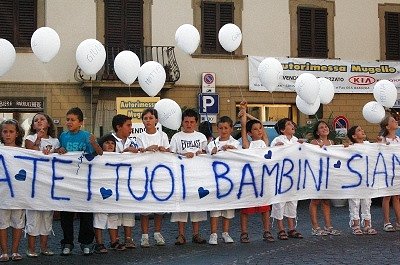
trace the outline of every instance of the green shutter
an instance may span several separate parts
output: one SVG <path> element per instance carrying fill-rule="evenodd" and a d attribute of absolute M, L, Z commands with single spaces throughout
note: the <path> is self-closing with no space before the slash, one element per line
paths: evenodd
<path fill-rule="evenodd" d="M 298 7 L 298 57 L 305 57 L 324 58 L 328 58 L 328 46 L 327 23 L 327 9 L 317 8 Z"/>
<path fill-rule="evenodd" d="M 400 13 L 389 12 L 385 12 L 385 25 L 386 53 L 386 59 L 389 60 L 400 60 Z"/>

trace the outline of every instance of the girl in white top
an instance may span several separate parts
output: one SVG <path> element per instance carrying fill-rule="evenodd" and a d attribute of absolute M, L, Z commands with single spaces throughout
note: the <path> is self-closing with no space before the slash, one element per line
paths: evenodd
<path fill-rule="evenodd" d="M 277 220 L 278 234 L 278 238 L 281 240 L 287 240 L 288 237 L 293 238 L 303 238 L 302 234 L 296 230 L 295 224 L 295 220 L 297 215 L 297 201 L 288 201 L 286 202 L 278 203 L 272 205 L 271 217 L 275 218 Z M 278 146 L 292 144 L 299 142 L 298 138 L 294 136 L 295 131 L 295 127 L 292 121 L 287 118 L 285 118 L 278 121 L 275 126 L 276 130 L 280 135 L 271 142 L 271 146 Z M 288 234 L 286 234 L 285 229 L 283 222 L 283 216 L 287 217 L 288 225 Z"/>
<path fill-rule="evenodd" d="M 28 248 L 26 252 L 28 257 L 37 257 L 38 255 L 35 250 L 35 237 L 40 235 L 40 248 L 43 255 L 51 256 L 55 254 L 47 247 L 48 237 L 52 230 L 53 215 L 53 211 L 26 210 L 26 231 L 28 235 Z M 51 118 L 46 113 L 38 113 L 33 117 L 28 136 L 27 135 L 25 142 L 25 148 L 40 151 L 46 154 L 53 153 L 60 145 L 59 141 L 55 136 L 56 133 L 54 124 Z"/>
<path fill-rule="evenodd" d="M 382 202 L 382 206 L 384 218 L 384 224 L 383 231 L 389 232 L 400 231 L 400 195 L 395 195 L 393 196 L 389 196 L 383 197 Z M 382 120 L 380 124 L 381 129 L 380 138 L 380 142 L 388 144 L 400 144 L 400 138 L 396 135 L 396 131 L 398 128 L 398 123 L 392 116 L 388 116 Z M 396 217 L 396 223 L 394 227 L 390 221 L 390 200 L 392 200 L 392 203 Z"/>
<path fill-rule="evenodd" d="M 137 141 L 140 151 L 144 152 L 148 151 L 153 152 L 169 152 L 169 148 L 170 146 L 167 135 L 165 132 L 157 130 L 156 126 L 158 122 L 158 114 L 156 109 L 152 108 L 146 108 L 142 113 L 142 121 L 145 127 L 145 131 L 144 131 L 137 136 Z M 163 217 L 163 213 L 155 213 L 154 216 L 154 237 L 157 246 L 165 246 L 165 241 L 161 233 L 161 226 Z M 141 242 L 141 246 L 146 248 L 150 246 L 149 241 L 148 233 L 149 227 L 149 213 L 142 213 L 140 218 L 141 222 L 142 235 Z"/>
<path fill-rule="evenodd" d="M 235 139 L 231 136 L 233 129 L 233 123 L 232 119 L 226 116 L 222 116 L 217 123 L 217 127 L 219 136 L 214 140 L 209 142 L 207 148 L 209 154 L 215 154 L 220 151 L 226 151 L 230 149 L 237 149 L 240 147 L 240 143 Z M 212 245 L 217 245 L 218 241 L 217 230 L 219 217 L 223 216 L 223 230 L 222 237 L 225 243 L 233 243 L 234 241 L 229 234 L 230 219 L 234 217 L 235 210 L 233 209 L 228 210 L 210 211 L 210 219 L 211 233 L 210 238 L 208 242 Z"/>
<path fill-rule="evenodd" d="M 371 235 L 376 235 L 377 231 L 372 227 L 371 218 L 370 208 L 371 204 L 371 198 L 365 198 L 361 199 L 349 199 L 350 225 L 352 229 L 352 233 L 355 235 L 364 235 L 362 234 Z M 364 130 L 359 126 L 353 126 L 348 130 L 347 135 L 348 137 L 353 144 L 361 144 L 365 142 L 366 136 Z M 360 223 L 360 218 L 359 213 L 361 207 L 361 224 Z M 360 226 L 362 223 L 364 226 L 363 230 L 361 230 Z"/>
<path fill-rule="evenodd" d="M 312 235 L 318 236 L 333 235 L 340 235 L 340 231 L 334 229 L 331 222 L 330 205 L 330 199 L 311 199 L 309 207 L 309 212 L 311 220 L 312 228 Z M 328 124 L 324 121 L 320 120 L 316 122 L 313 130 L 313 134 L 314 138 L 311 142 L 311 144 L 318 145 L 321 147 L 333 145 L 334 144 L 332 140 L 328 139 L 329 133 L 330 135 L 330 130 Z M 324 230 L 319 226 L 318 219 L 318 215 L 317 213 L 319 204 L 321 204 L 325 225 Z"/>
<path fill-rule="evenodd" d="M 8 255 L 8 237 L 7 228 L 11 226 L 12 228 L 12 252 L 11 259 L 14 261 L 21 260 L 22 256 L 18 252 L 20 242 L 22 234 L 22 230 L 25 224 L 25 210 L 19 209 L 0 209 L 0 243 L 1 251 L 0 262 L 5 262 L 10 260 L 10 257 Z M 24 135 L 24 131 L 16 120 L 10 119 L 2 122 L 0 126 L 0 142 L 4 144 L 4 146 L 18 147 L 22 147 L 22 140 Z"/>

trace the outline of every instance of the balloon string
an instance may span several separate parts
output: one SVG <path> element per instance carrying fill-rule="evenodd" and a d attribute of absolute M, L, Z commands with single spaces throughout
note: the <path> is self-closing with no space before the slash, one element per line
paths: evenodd
<path fill-rule="evenodd" d="M 132 85 L 128 84 L 129 93 L 130 97 L 132 97 L 131 92 L 131 86 Z"/>
<path fill-rule="evenodd" d="M 231 52 L 231 58 L 234 71 L 236 79 L 236 83 L 237 82 L 240 93 L 242 100 L 243 102 L 244 100 L 244 99 L 243 95 L 239 81 L 238 75 L 235 63 L 235 60 L 233 58 L 233 52 Z"/>
<path fill-rule="evenodd" d="M 92 104 L 90 104 L 91 120 L 91 132 L 94 133 L 93 115 L 93 81 L 91 78 L 90 82 L 91 80 L 91 92 L 90 103 Z"/>

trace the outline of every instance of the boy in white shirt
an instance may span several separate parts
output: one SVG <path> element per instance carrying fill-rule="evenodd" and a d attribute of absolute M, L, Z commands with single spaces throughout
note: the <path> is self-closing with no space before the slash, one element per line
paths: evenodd
<path fill-rule="evenodd" d="M 222 116 L 217 123 L 217 127 L 219 136 L 214 140 L 210 141 L 207 147 L 209 154 L 215 154 L 220 151 L 226 151 L 230 149 L 237 149 L 240 147 L 240 143 L 235 139 L 231 136 L 233 129 L 233 123 L 232 119 L 227 116 Z M 234 218 L 235 211 L 233 208 L 228 210 L 210 211 L 210 219 L 211 233 L 209 241 L 209 245 L 217 245 L 218 241 L 217 230 L 219 217 L 223 216 L 223 230 L 222 237 L 225 243 L 233 243 L 234 241 L 229 234 L 230 219 Z"/>
<path fill-rule="evenodd" d="M 286 202 L 278 203 L 272 205 L 271 217 L 277 219 L 278 235 L 279 240 L 287 240 L 288 237 L 301 239 L 303 238 L 302 234 L 295 229 L 296 218 L 297 214 L 297 201 L 290 201 Z M 275 129 L 280 135 L 274 139 L 271 143 L 271 147 L 292 144 L 299 142 L 299 139 L 294 135 L 295 131 L 295 127 L 292 121 L 288 118 L 284 118 L 275 123 Z M 288 227 L 289 231 L 286 233 L 283 221 L 283 216 L 287 217 L 288 223 Z"/>
<path fill-rule="evenodd" d="M 118 114 L 113 117 L 112 122 L 112 126 L 115 133 L 112 134 L 116 140 L 116 152 L 120 153 L 127 152 L 138 153 L 138 146 L 135 140 L 130 138 L 129 137 L 132 131 L 132 118 L 122 114 Z M 119 219 L 120 225 L 124 226 L 124 233 L 125 239 L 124 244 L 126 248 L 135 248 L 136 246 L 132 238 L 132 231 L 135 224 L 135 213 L 124 213 L 119 215 Z M 114 246 L 119 248 L 119 244 Z"/>
<path fill-rule="evenodd" d="M 171 152 L 183 155 L 187 158 L 192 158 L 197 155 L 205 153 L 207 145 L 207 139 L 203 134 L 196 131 L 195 130 L 197 126 L 198 118 L 198 113 L 192 109 L 186 109 L 182 114 L 182 130 L 174 135 L 171 140 L 170 147 Z M 185 228 L 189 213 L 185 212 L 176 212 L 171 214 L 171 222 L 178 222 L 179 234 L 175 243 L 175 245 L 182 245 L 186 243 L 185 234 Z M 205 244 L 206 240 L 201 237 L 199 231 L 199 224 L 198 222 L 207 220 L 207 212 L 190 212 L 190 218 L 192 222 L 193 233 L 192 242 L 200 244 Z"/>

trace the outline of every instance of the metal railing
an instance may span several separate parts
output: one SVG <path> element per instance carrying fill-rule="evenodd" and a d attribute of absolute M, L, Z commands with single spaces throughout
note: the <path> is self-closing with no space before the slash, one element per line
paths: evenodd
<path fill-rule="evenodd" d="M 105 63 L 103 67 L 96 75 L 95 80 L 102 81 L 106 81 L 119 80 L 114 70 L 114 60 L 118 53 L 124 50 L 129 50 L 135 53 L 139 58 L 141 65 L 149 61 L 155 61 L 159 63 L 164 67 L 166 74 L 166 82 L 171 82 L 175 83 L 180 77 L 180 73 L 178 65 L 175 56 L 174 50 L 174 46 L 132 46 L 127 49 L 123 49 L 118 47 L 106 47 L 106 58 Z M 85 75 L 81 68 L 78 65 L 75 70 L 75 80 L 80 81 L 87 81 L 92 79 L 92 77 Z"/>

